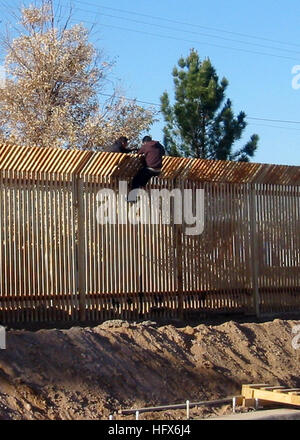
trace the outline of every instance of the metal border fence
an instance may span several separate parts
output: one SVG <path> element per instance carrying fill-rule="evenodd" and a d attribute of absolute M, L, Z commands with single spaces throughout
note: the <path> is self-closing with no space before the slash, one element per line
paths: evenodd
<path fill-rule="evenodd" d="M 202 234 L 193 236 L 185 235 L 183 225 L 163 223 L 160 217 L 158 224 L 98 224 L 96 218 L 98 190 L 105 188 L 114 189 L 120 207 L 126 211 L 131 208 L 125 200 L 118 199 L 118 180 L 130 181 L 140 165 L 137 155 L 20 146 L 1 144 L 0 149 L 0 321 L 4 323 L 81 322 L 120 318 L 129 319 L 184 316 L 190 313 L 240 313 L 255 314 L 300 311 L 300 167 L 165 157 L 161 176 L 153 179 L 146 189 L 204 189 L 205 226 Z"/>

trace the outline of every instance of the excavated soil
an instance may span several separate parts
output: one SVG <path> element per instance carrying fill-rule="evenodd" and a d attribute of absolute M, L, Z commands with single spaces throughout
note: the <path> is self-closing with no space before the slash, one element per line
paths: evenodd
<path fill-rule="evenodd" d="M 11 330 L 7 331 L 7 350 L 0 350 L 0 419 L 106 419 L 121 408 L 135 408 L 147 406 L 182 403 L 187 399 L 197 401 L 222 398 L 239 394 L 243 383 L 262 383 L 300 387 L 299 369 L 300 349 L 293 348 L 292 339 L 296 336 L 291 331 L 300 321 L 276 319 L 265 323 L 242 323 L 231 321 L 216 325 L 201 325 L 178 328 L 172 325 L 161 326 L 149 321 L 137 324 L 124 321 L 108 321 L 96 327 L 42 330 L 37 331 Z M 209 408 L 201 407 L 191 411 L 191 417 L 206 417 L 231 411 L 230 404 L 221 407 Z M 185 417 L 184 411 L 169 411 L 141 414 L 141 419 L 180 419 Z M 118 419 L 133 419 L 134 415 L 128 416 L 114 415 Z"/>

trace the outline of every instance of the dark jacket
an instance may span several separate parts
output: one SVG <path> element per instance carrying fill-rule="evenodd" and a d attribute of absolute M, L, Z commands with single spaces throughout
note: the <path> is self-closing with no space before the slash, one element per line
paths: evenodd
<path fill-rule="evenodd" d="M 145 142 L 140 149 L 138 153 L 140 154 L 144 154 L 144 163 L 146 167 L 149 167 L 155 169 L 161 169 L 162 167 L 162 158 L 165 154 L 165 151 L 163 146 L 157 141 L 148 141 L 150 142 Z"/>
<path fill-rule="evenodd" d="M 117 141 L 115 143 L 110 146 L 109 146 L 105 148 L 104 149 L 105 152 L 109 152 L 124 153 L 128 153 L 129 151 L 125 148 L 122 146 L 121 142 Z"/>

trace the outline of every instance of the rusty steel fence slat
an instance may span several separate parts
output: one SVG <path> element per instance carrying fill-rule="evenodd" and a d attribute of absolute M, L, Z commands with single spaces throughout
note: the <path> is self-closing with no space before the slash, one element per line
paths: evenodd
<path fill-rule="evenodd" d="M 146 188 L 148 194 L 154 189 L 191 190 L 194 198 L 197 190 L 204 190 L 204 231 L 198 235 L 186 235 L 185 230 L 186 224 L 175 223 L 175 205 L 171 204 L 169 224 L 165 222 L 164 213 L 159 211 L 157 224 L 127 221 L 130 215 L 133 219 L 135 206 L 128 203 L 119 190 L 119 180 L 129 182 L 140 167 L 139 155 L 133 155 L 0 144 L 0 321 L 4 323 L 41 323 L 98 321 L 115 318 L 129 319 L 183 317 L 189 314 L 210 313 L 237 313 L 258 314 L 300 311 L 300 167 L 165 157 L 161 176 L 153 178 Z M 113 189 L 118 215 L 123 212 L 128 224 L 100 224 L 97 220 L 97 194 L 102 189 Z M 146 215 L 148 199 L 146 195 L 140 202 L 140 215 Z M 158 214 L 150 211 L 150 218 Z"/>

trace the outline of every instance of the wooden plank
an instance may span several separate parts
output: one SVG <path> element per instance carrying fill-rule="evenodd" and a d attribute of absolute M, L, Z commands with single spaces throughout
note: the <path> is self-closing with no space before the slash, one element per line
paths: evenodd
<path fill-rule="evenodd" d="M 273 391 L 268 391 L 260 389 L 252 389 L 253 393 L 252 398 L 254 398 L 280 403 L 300 406 L 300 395 L 295 395 L 277 392 L 275 390 Z"/>
<path fill-rule="evenodd" d="M 244 384 L 242 385 L 242 389 L 247 389 L 258 388 L 269 387 L 269 385 L 265 384 L 261 383 L 263 384 Z M 272 386 L 271 388 L 273 388 Z"/>
<path fill-rule="evenodd" d="M 266 387 L 269 385 L 265 384 L 243 384 L 242 386 L 242 390 L 241 395 L 242 395 L 247 399 L 253 399 L 254 393 L 254 389 L 257 388 Z"/>
<path fill-rule="evenodd" d="M 296 392 L 300 392 L 300 388 L 287 388 L 283 387 L 282 389 L 277 390 L 277 392 L 284 393 Z M 276 391 L 275 389 L 274 391 Z"/>
<path fill-rule="evenodd" d="M 277 386 L 271 387 L 273 386 L 269 386 L 267 387 L 260 387 L 260 389 L 268 390 L 269 391 L 274 391 L 272 390 L 276 391 L 282 389 L 286 389 L 286 387 L 282 386 Z"/>

